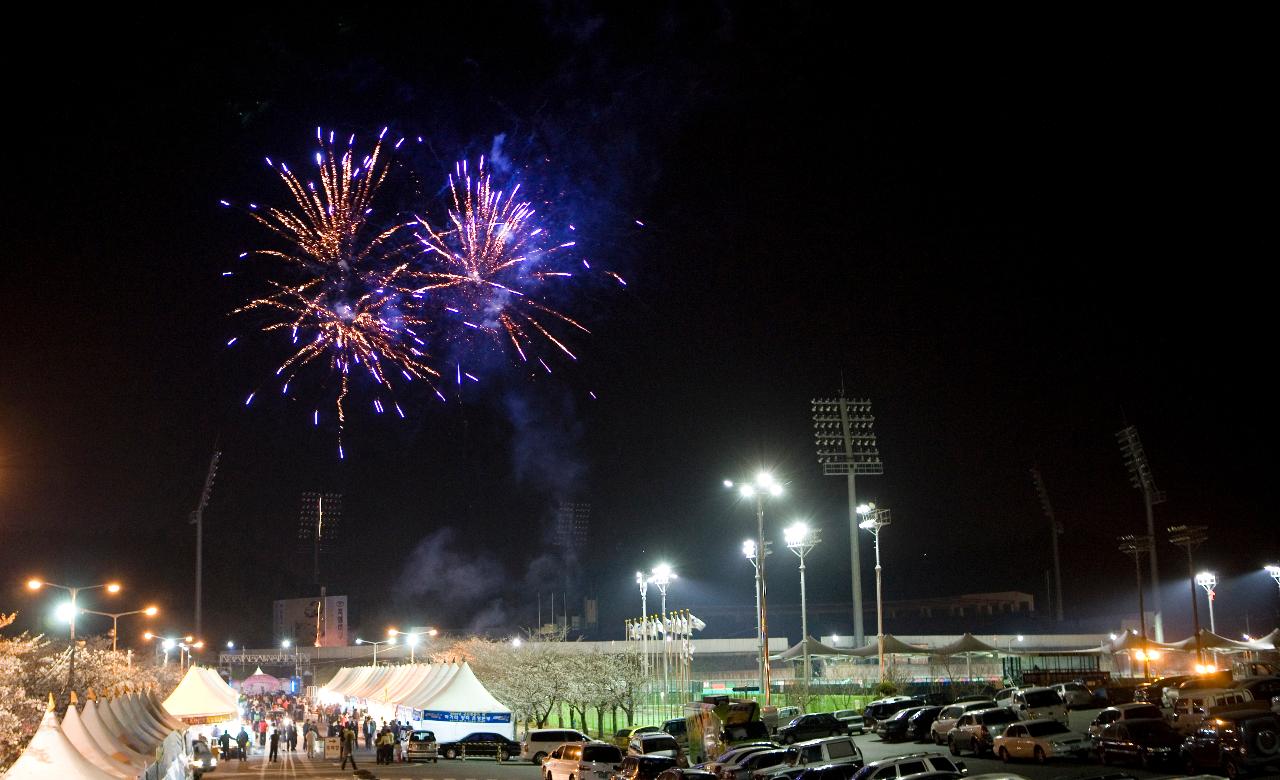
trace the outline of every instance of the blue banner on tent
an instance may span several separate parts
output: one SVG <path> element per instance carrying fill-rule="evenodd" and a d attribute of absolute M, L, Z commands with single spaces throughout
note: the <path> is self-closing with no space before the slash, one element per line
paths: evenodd
<path fill-rule="evenodd" d="M 419 720 L 472 723 L 511 723 L 511 713 L 451 712 L 445 711 L 435 711 L 423 710 Z"/>

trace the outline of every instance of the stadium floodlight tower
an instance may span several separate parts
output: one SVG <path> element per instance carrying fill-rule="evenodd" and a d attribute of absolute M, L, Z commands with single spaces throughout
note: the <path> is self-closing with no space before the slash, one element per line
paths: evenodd
<path fill-rule="evenodd" d="M 1153 475 L 1142 444 L 1135 426 L 1129 426 L 1115 434 L 1129 471 L 1131 484 L 1142 492 L 1144 500 L 1148 537 L 1155 538 L 1153 507 L 1165 501 L 1165 494 L 1156 487 Z M 1155 638 L 1157 642 L 1164 642 L 1163 620 L 1158 569 L 1158 557 L 1154 544 L 1149 551 Z"/>
<path fill-rule="evenodd" d="M 1170 543 L 1185 548 L 1187 556 L 1195 640 L 1196 640 L 1197 664 L 1203 666 L 1204 658 L 1198 613 L 1197 597 L 1196 590 L 1197 584 L 1192 552 L 1198 546 L 1207 541 L 1206 526 L 1198 526 L 1178 525 L 1167 528 Z"/>
<path fill-rule="evenodd" d="M 813 399 L 811 403 L 817 457 L 825 476 L 846 476 L 848 489 L 848 518 L 850 542 L 853 623 L 855 646 L 861 647 L 865 643 L 859 529 L 860 518 L 857 512 L 856 476 L 883 475 L 883 466 L 878 449 L 870 399 L 847 399 L 842 391 L 838 398 Z"/>
<path fill-rule="evenodd" d="M 1280 587 L 1280 565 L 1270 564 L 1264 566 L 1264 570 L 1268 573 L 1276 584 L 1279 589 Z"/>
<path fill-rule="evenodd" d="M 1119 551 L 1134 557 L 1137 585 L 1140 628 L 1143 640 L 1142 655 L 1144 674 L 1144 679 L 1150 679 L 1149 659 L 1150 655 L 1145 617 L 1145 611 L 1141 565 L 1141 556 L 1150 552 L 1153 545 L 1153 540 L 1150 536 L 1129 534 L 1119 537 Z"/>
<path fill-rule="evenodd" d="M 1057 520 L 1041 475 L 1038 468 L 1032 468 L 1031 474 L 1043 511 L 1050 524 L 1052 547 L 1054 582 L 1054 605 L 1056 609 L 1056 622 L 1062 622 L 1064 618 L 1063 610 L 1062 583 L 1060 563 L 1058 537 L 1063 533 L 1063 526 Z"/>
<path fill-rule="evenodd" d="M 805 522 L 797 521 L 784 530 L 784 539 L 787 547 L 798 556 L 800 581 L 802 630 L 803 670 L 804 679 L 803 690 L 804 701 L 809 703 L 810 685 L 812 673 L 809 647 L 808 642 L 806 588 L 805 577 L 805 557 L 821 540 L 820 529 L 810 528 Z"/>

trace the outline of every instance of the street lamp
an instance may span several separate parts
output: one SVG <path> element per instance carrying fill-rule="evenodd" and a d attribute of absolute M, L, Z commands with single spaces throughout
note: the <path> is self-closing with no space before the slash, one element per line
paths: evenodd
<path fill-rule="evenodd" d="M 808 643 L 806 589 L 805 580 L 805 557 L 820 541 L 820 529 L 811 529 L 805 522 L 797 521 L 784 530 L 784 539 L 787 547 L 798 556 L 801 592 L 802 640 L 804 685 L 803 692 L 805 702 L 809 702 L 809 691 L 811 672 L 811 665 Z"/>
<path fill-rule="evenodd" d="M 118 618 L 138 614 L 143 614 L 149 617 L 152 617 L 158 614 L 158 608 L 154 606 L 150 606 L 143 609 L 117 613 L 111 613 L 89 610 L 79 610 L 84 614 L 91 614 L 113 618 L 113 627 L 111 631 L 112 643 L 112 651 L 117 652 L 118 624 Z"/>
<path fill-rule="evenodd" d="M 1179 525 L 1168 527 L 1169 541 L 1175 545 L 1184 547 L 1187 557 L 1195 640 L 1198 665 L 1204 665 L 1204 657 L 1198 613 L 1198 602 L 1196 594 L 1196 581 L 1192 550 L 1207 540 L 1207 526 L 1195 526 Z"/>
<path fill-rule="evenodd" d="M 643 624 L 641 640 L 642 646 L 642 672 L 647 680 L 648 668 L 648 651 L 649 617 L 647 613 L 647 592 L 649 581 L 642 572 L 636 571 L 635 579 L 640 591 L 642 606 L 642 620 Z"/>
<path fill-rule="evenodd" d="M 670 650 L 667 617 L 666 599 L 668 588 L 671 582 L 678 578 L 667 563 L 661 563 L 653 568 L 648 579 L 658 588 L 661 599 L 662 628 L 663 636 L 663 674 L 664 686 L 663 695 L 664 701 L 669 694 L 669 660 Z"/>
<path fill-rule="evenodd" d="M 162 636 L 147 630 L 142 637 L 147 640 L 160 640 L 158 648 L 163 651 L 163 664 L 167 665 L 169 651 L 177 648 L 180 652 L 180 663 L 185 669 L 185 658 L 192 647 L 198 649 L 203 647 L 203 641 L 193 644 L 195 638 L 191 635 L 181 636 Z"/>
<path fill-rule="evenodd" d="M 888 509 L 878 508 L 872 503 L 857 506 L 857 513 L 864 518 L 859 524 L 859 528 L 870 531 L 874 536 L 877 610 L 877 632 L 880 678 L 883 682 L 885 675 L 884 642 L 882 596 L 882 572 L 880 560 L 879 535 L 881 529 L 891 523 L 890 513 Z"/>
<path fill-rule="evenodd" d="M 757 630 L 757 639 L 760 635 L 760 568 L 757 562 L 757 548 L 755 539 L 748 539 L 743 542 L 742 546 L 743 554 L 751 563 L 755 572 L 755 587 Z M 759 682 L 760 690 L 763 691 L 765 687 L 765 660 L 762 655 L 758 660 Z M 771 541 L 765 539 L 765 556 L 772 554 Z"/>
<path fill-rule="evenodd" d="M 755 500 L 756 508 L 757 530 L 756 545 L 758 549 L 765 549 L 764 526 L 764 503 L 766 499 L 780 497 L 784 492 L 783 486 L 768 471 L 761 471 L 756 475 L 755 480 L 737 483 L 727 479 L 723 481 L 727 489 L 737 489 L 743 498 Z M 767 594 L 767 584 L 765 562 L 767 555 L 761 555 L 756 562 L 759 579 L 759 604 L 758 609 L 759 631 L 758 636 L 760 660 L 762 671 L 761 679 L 765 706 L 770 703 L 771 694 L 770 665 L 768 657 Z"/>
<path fill-rule="evenodd" d="M 1140 660 L 1143 660 L 1143 669 L 1144 679 L 1150 679 L 1149 657 L 1147 631 L 1145 611 L 1141 562 L 1141 555 L 1150 552 L 1154 539 L 1150 536 L 1129 534 L 1119 537 L 1119 550 L 1134 557 L 1137 583 L 1139 618 L 1143 642 L 1142 647 L 1139 651 Z"/>
<path fill-rule="evenodd" d="M 1206 592 L 1208 602 L 1211 633 L 1216 634 L 1216 627 L 1213 608 L 1216 594 L 1214 589 L 1218 583 L 1216 575 L 1211 572 L 1206 571 L 1198 573 L 1195 577 L 1196 584 L 1203 588 Z"/>
<path fill-rule="evenodd" d="M 1270 575 L 1275 582 L 1278 588 L 1280 588 L 1280 565 L 1270 564 L 1264 566 L 1264 570 Z"/>
<path fill-rule="evenodd" d="M 75 636 L 75 617 L 78 611 L 76 605 L 77 597 L 80 592 L 95 589 L 102 588 L 113 594 L 118 593 L 122 587 L 117 583 L 113 582 L 87 586 L 79 586 L 75 587 L 62 585 L 33 578 L 28 580 L 27 587 L 34 591 L 39 590 L 43 587 L 49 587 L 67 591 L 70 597 L 70 611 L 67 617 L 70 628 L 70 638 L 74 644 Z"/>
<path fill-rule="evenodd" d="M 364 640 L 360 638 L 356 638 L 356 645 L 362 645 L 367 644 L 373 646 L 373 659 L 372 666 L 377 667 L 377 659 L 378 647 L 381 645 L 387 645 L 392 646 L 396 644 L 396 637 L 393 636 L 386 640 L 378 641 Z"/>
<path fill-rule="evenodd" d="M 282 640 L 281 645 L 282 649 L 287 650 L 292 646 L 294 650 L 295 664 L 295 677 L 299 677 L 299 649 L 295 643 L 290 639 L 287 638 Z"/>
<path fill-rule="evenodd" d="M 415 650 L 421 636 L 435 637 L 438 633 L 437 629 L 433 628 L 429 628 L 425 631 L 412 633 L 399 631 L 393 627 L 388 630 L 388 636 L 394 638 L 398 636 L 402 636 L 406 637 L 406 644 L 409 644 L 411 657 L 410 660 L 411 664 L 415 662 Z"/>

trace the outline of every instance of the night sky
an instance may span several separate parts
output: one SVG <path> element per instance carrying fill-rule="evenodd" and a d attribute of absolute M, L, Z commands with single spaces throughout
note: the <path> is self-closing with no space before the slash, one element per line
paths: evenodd
<path fill-rule="evenodd" d="M 767 520 L 780 552 L 784 522 L 803 516 L 826 533 L 809 562 L 811 604 L 849 600 L 844 480 L 822 477 L 813 452 L 809 398 L 847 392 L 873 399 L 886 475 L 862 480 L 862 496 L 893 509 L 883 548 L 888 599 L 1016 589 L 1043 596 L 1049 537 L 1027 470 L 1038 464 L 1066 532 L 1062 549 L 1068 618 L 1134 613 L 1131 560 L 1115 551 L 1115 536 L 1144 530 L 1140 494 L 1130 486 L 1113 433 L 1137 424 L 1167 503 L 1157 508 L 1157 525 L 1208 524 L 1211 538 L 1198 557 L 1219 573 L 1219 633 L 1264 632 L 1274 624 L 1275 588 L 1258 569 L 1280 555 L 1271 487 L 1273 304 L 1260 229 L 1274 157 L 1264 139 L 1263 77 L 1246 54 L 1151 43 L 1146 34 L 955 42 L 826 14 L 821 3 L 748 7 L 678 3 L 633 5 L 625 12 L 577 4 L 432 6 L 429 14 L 261 16 L 168 27 L 81 18 L 29 53 L 11 50 L 7 168 L 0 449 L 0 608 L 38 630 L 54 600 L 21 588 L 28 575 L 79 585 L 119 576 L 128 591 L 91 608 L 162 606 L 161 629 L 191 630 L 194 535 L 188 523 L 215 445 L 224 455 L 206 518 L 206 639 L 269 642 L 272 599 L 311 594 L 308 552 L 296 542 L 300 492 L 315 489 L 345 494 L 341 542 L 324 563 L 331 592 L 349 593 L 354 624 L 368 637 L 394 622 L 514 632 L 565 579 L 600 598 L 603 638 L 621 638 L 621 620 L 639 612 L 632 573 L 665 559 L 680 573 L 671 606 L 740 604 L 747 619 L 706 632 L 748 634 L 753 586 L 739 549 L 755 519 L 720 483 L 768 466 L 790 484 Z M 372 138 L 381 127 L 424 140 L 399 156 L 397 198 L 434 197 L 453 161 L 501 149 L 580 231 L 583 252 L 629 285 L 584 285 L 560 303 L 593 331 L 576 341 L 582 360 L 546 377 L 494 356 L 459 401 L 410 400 L 407 422 L 374 416 L 359 391 L 339 462 L 332 427 L 311 427 L 309 414 L 330 389 L 314 385 L 245 406 L 283 356 L 281 345 L 230 313 L 267 275 L 236 266 L 238 253 L 272 243 L 263 230 L 218 200 L 282 202 L 284 193 L 262 156 L 305 160 L 317 125 Z M 552 551 L 548 526 L 561 499 L 592 503 L 592 539 L 569 566 Z M 1170 629 L 1172 639 L 1189 631 L 1184 559 L 1162 542 Z M 773 555 L 772 603 L 799 600 L 793 557 Z M 812 633 L 849 632 L 848 621 L 822 617 Z M 798 621 L 779 619 L 774 630 L 798 636 Z"/>

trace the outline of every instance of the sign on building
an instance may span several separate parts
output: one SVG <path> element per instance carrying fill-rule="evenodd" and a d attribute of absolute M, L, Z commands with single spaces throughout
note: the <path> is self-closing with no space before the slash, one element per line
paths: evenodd
<path fill-rule="evenodd" d="M 288 639 L 302 646 L 338 647 L 348 645 L 348 626 L 347 595 L 276 600 L 273 605 L 273 634 L 277 641 Z"/>

